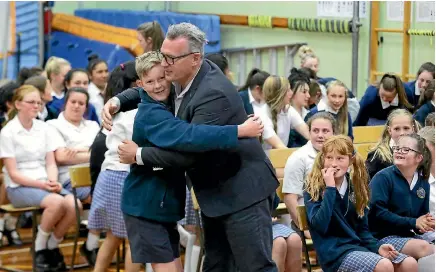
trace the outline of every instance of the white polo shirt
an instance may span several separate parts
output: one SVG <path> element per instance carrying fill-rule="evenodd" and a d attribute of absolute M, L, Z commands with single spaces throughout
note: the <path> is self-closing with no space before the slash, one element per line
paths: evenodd
<path fill-rule="evenodd" d="M 88 87 L 88 91 L 90 99 L 89 102 L 90 103 L 94 106 L 100 123 L 102 122 L 102 118 L 101 115 L 104 105 L 104 98 L 100 90 L 95 84 L 91 82 Z"/>
<path fill-rule="evenodd" d="M 275 131 L 271 117 L 271 112 L 269 106 L 265 103 L 261 108 L 259 115 L 264 125 L 264 131 L 262 135 L 264 141 L 276 135 L 280 138 L 284 145 L 287 145 L 289 140 L 290 130 L 295 128 L 304 123 L 303 119 L 300 115 L 293 107 L 287 106 L 286 110 L 278 113 L 277 118 L 277 131 Z M 268 143 L 264 142 L 263 147 L 264 150 L 268 150 L 272 148 Z"/>
<path fill-rule="evenodd" d="M 55 145 L 56 149 L 64 147 L 73 148 L 89 148 L 92 144 L 94 140 L 100 129 L 96 121 L 82 119 L 82 121 L 78 127 L 67 121 L 64 116 L 63 112 L 59 114 L 57 119 L 47 121 L 51 129 L 50 139 L 53 143 Z M 68 170 L 69 166 L 59 166 L 59 182 L 62 184 L 66 182 L 69 178 L 69 174 Z"/>
<path fill-rule="evenodd" d="M 47 180 L 46 163 L 46 154 L 55 150 L 56 147 L 50 139 L 49 126 L 42 121 L 35 119 L 33 121 L 32 127 L 29 131 L 23 127 L 17 116 L 16 116 L 1 130 L 0 137 L 0 158 L 15 158 L 18 171 L 22 174 L 30 178 L 37 180 Z M 6 187 L 19 187 L 20 185 L 13 182 L 9 175 L 5 166 L 3 168 L 5 183 Z"/>
<path fill-rule="evenodd" d="M 308 141 L 307 143 L 296 151 L 291 154 L 288 159 L 285 166 L 284 173 L 284 177 L 282 191 L 284 193 L 290 193 L 298 195 L 298 202 L 300 205 L 304 205 L 303 194 L 303 187 L 305 183 L 307 176 L 311 172 L 313 165 L 317 152 L 313 147 L 311 141 Z"/>
<path fill-rule="evenodd" d="M 256 116 L 259 116 L 262 111 L 262 107 L 266 104 L 264 101 L 258 102 L 255 100 L 251 92 L 250 88 L 248 88 L 248 92 L 249 102 L 252 106 L 253 107 L 253 111 Z"/>
<path fill-rule="evenodd" d="M 435 177 L 434 177 L 430 174 L 428 181 L 430 185 L 430 202 L 429 204 L 430 212 L 433 216 L 434 218 L 435 214 L 435 202 L 436 198 L 435 193 L 436 188 L 435 187 Z"/>
<path fill-rule="evenodd" d="M 108 149 L 105 154 L 105 158 L 103 163 L 101 167 L 101 171 L 109 169 L 115 171 L 130 171 L 130 164 L 126 164 L 120 163 L 120 161 L 117 150 L 122 141 L 127 139 L 130 140 L 132 139 L 134 119 L 137 112 L 137 109 L 126 112 L 121 112 L 114 116 L 112 130 L 107 133 L 106 142 L 106 146 Z"/>

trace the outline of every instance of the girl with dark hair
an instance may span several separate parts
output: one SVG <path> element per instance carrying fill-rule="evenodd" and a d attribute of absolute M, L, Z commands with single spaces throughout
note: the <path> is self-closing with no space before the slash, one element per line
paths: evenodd
<path fill-rule="evenodd" d="M 89 264 L 95 266 L 95 271 L 105 271 L 113 256 L 110 252 L 113 248 L 117 248 L 113 245 L 120 242 L 120 238 L 126 238 L 125 229 L 119 203 L 121 196 L 123 182 L 130 169 L 129 165 L 120 163 L 117 151 L 118 146 L 126 139 L 131 139 L 133 128 L 133 121 L 137 110 L 127 111 L 115 116 L 113 122 L 113 128 L 110 132 L 102 128 L 95 138 L 91 146 L 90 163 L 91 177 L 92 181 L 91 192 L 93 199 L 90 213 L 88 221 L 88 227 L 89 231 L 87 241 L 82 247 L 80 251 L 86 258 Z M 134 61 L 129 61 L 118 66 L 111 72 L 105 96 L 105 101 L 129 88 L 138 86 L 139 78 L 136 72 Z M 101 249 L 99 249 L 99 244 L 100 232 L 105 229 L 107 233 L 105 241 Z"/>
<path fill-rule="evenodd" d="M 221 54 L 217 53 L 213 53 L 205 56 L 205 58 L 209 60 L 218 66 L 220 69 L 229 80 L 232 80 L 232 74 L 229 68 L 229 66 L 227 58 Z"/>
<path fill-rule="evenodd" d="M 310 93 L 309 94 L 310 89 L 302 88 L 301 87 L 302 84 L 310 84 L 310 80 L 306 73 L 303 71 L 293 68 L 290 75 L 288 79 L 292 93 L 290 104 L 298 113 L 304 119 L 309 112 L 310 111 L 306 109 L 309 107 Z M 307 139 L 300 135 L 295 129 L 291 129 L 288 144 L 287 146 L 291 148 L 297 147 L 301 147 L 307 143 Z"/>
<path fill-rule="evenodd" d="M 416 77 L 416 80 L 410 82 L 404 83 L 405 88 L 410 90 L 413 95 L 414 93 L 414 99 L 413 103 L 415 107 L 415 109 L 419 109 L 419 102 L 421 95 L 430 83 L 431 81 L 435 79 L 435 67 L 434 63 L 430 62 L 425 62 L 427 63 L 422 64 L 418 70 Z"/>
<path fill-rule="evenodd" d="M 8 113 L 12 108 L 13 110 L 13 102 L 12 104 L 14 94 L 16 89 L 20 87 L 15 81 L 11 81 L 7 83 L 0 87 L 0 131 L 3 126 L 4 126 L 6 121 L 8 121 Z"/>
<path fill-rule="evenodd" d="M 423 126 L 425 125 L 425 121 L 428 115 L 435 112 L 435 81 L 433 78 L 426 87 L 424 91 L 421 92 L 421 95 L 417 106 L 417 110 L 414 115 L 415 120 L 416 120 Z"/>
<path fill-rule="evenodd" d="M 89 79 L 88 74 L 86 70 L 74 68 L 67 72 L 64 78 L 64 90 L 65 94 L 69 89 L 76 87 L 81 88 L 88 90 L 89 83 Z M 98 115 L 94 106 L 91 103 L 87 108 L 85 115 L 84 114 L 85 119 L 95 121 L 99 123 Z M 54 100 L 50 105 L 56 112 L 58 116 L 62 110 L 63 111 L 65 104 L 65 96 L 60 99 Z"/>
<path fill-rule="evenodd" d="M 364 95 L 360 101 L 360 108 L 359 113 L 353 125 L 355 126 L 382 125 L 386 122 L 388 116 L 391 111 L 398 108 L 404 108 L 413 113 L 414 108 L 412 104 L 414 100 L 413 94 L 409 89 L 405 89 L 401 80 L 398 76 L 391 74 L 384 74 L 379 84 L 375 85 L 370 85 L 366 90 Z"/>
<path fill-rule="evenodd" d="M 40 76 L 43 74 L 44 70 L 41 68 L 37 66 L 29 68 L 25 67 L 21 69 L 20 70 L 17 78 L 17 82 L 20 86 L 26 83 L 25 82 L 25 81 L 30 78 L 36 76 Z"/>
<path fill-rule="evenodd" d="M 160 50 L 162 44 L 164 39 L 164 34 L 162 29 L 158 21 L 154 21 L 152 22 L 147 22 L 142 24 L 137 27 L 138 39 L 140 45 L 144 51 L 143 53 L 146 53 L 150 51 L 156 51 Z"/>
<path fill-rule="evenodd" d="M 88 63 L 87 70 L 90 77 L 90 82 L 88 88 L 88 92 L 90 95 L 90 103 L 95 107 L 97 114 L 99 122 L 101 122 L 100 117 L 104 104 L 104 98 L 106 90 L 107 83 L 108 77 L 108 66 L 106 61 L 101 59 L 96 55 L 91 55 L 88 59 Z"/>
<path fill-rule="evenodd" d="M 253 114 L 257 114 L 261 108 L 265 103 L 262 89 L 265 81 L 270 75 L 270 74 L 257 68 L 253 68 L 249 73 L 246 80 L 246 83 L 238 90 L 243 102 L 244 108 L 247 114 L 248 115 Z"/>
<path fill-rule="evenodd" d="M 389 271 L 414 272 L 418 271 L 418 266 L 416 260 L 398 252 L 396 246 L 383 241 L 378 241 L 371 233 L 368 228 L 368 206 L 370 194 L 367 182 L 368 178 L 363 159 L 354 149 L 353 143 L 347 136 L 338 135 L 331 137 L 326 141 L 317 155 L 311 172 L 308 177 L 306 185 L 306 191 L 303 193 L 310 233 L 323 271 L 330 272 L 336 271 L 347 272 L 385 272 Z"/>
<path fill-rule="evenodd" d="M 432 163 L 431 154 L 424 139 L 415 134 L 401 136 L 396 144 L 392 148 L 394 152 L 394 165 L 382 170 L 376 174 L 370 182 L 371 196 L 369 206 L 369 227 L 374 236 L 379 239 L 381 243 L 390 243 L 400 252 L 418 259 L 434 254 L 434 245 L 430 244 L 435 238 L 434 231 L 435 223 L 434 218 L 429 212 L 429 205 L 430 187 L 428 182 Z"/>

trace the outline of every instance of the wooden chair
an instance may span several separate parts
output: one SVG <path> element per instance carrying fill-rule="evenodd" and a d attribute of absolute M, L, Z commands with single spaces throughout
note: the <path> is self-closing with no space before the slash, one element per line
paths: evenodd
<path fill-rule="evenodd" d="M 70 270 L 71 271 L 78 267 L 74 265 L 76 254 L 77 249 L 77 245 L 80 234 L 80 227 L 81 221 L 80 210 L 78 205 L 78 201 L 80 201 L 77 196 L 77 188 L 86 187 L 91 186 L 92 183 L 90 173 L 90 168 L 89 164 L 80 164 L 69 167 L 69 172 L 72 189 L 75 202 L 76 222 L 76 233 L 74 239 L 74 243 L 71 263 Z"/>
<path fill-rule="evenodd" d="M 355 144 L 370 143 L 374 143 L 378 142 L 382 135 L 383 130 L 385 126 L 355 126 L 357 127 L 353 127 L 354 143 Z"/>
<path fill-rule="evenodd" d="M 354 146 L 357 152 L 361 155 L 364 160 L 366 160 L 370 149 L 374 147 L 375 145 L 375 143 L 366 143 L 364 144 L 354 144 Z"/>
<path fill-rule="evenodd" d="M 34 251 L 37 231 L 37 218 L 38 214 L 41 214 L 43 210 L 39 207 L 34 207 L 16 208 L 11 204 L 3 204 L 5 205 L 0 205 L 0 212 L 5 213 L 9 213 L 14 215 L 18 215 L 23 213 L 30 212 L 32 213 L 32 246 L 30 250 L 31 250 L 32 260 L 32 267 L 33 267 L 32 271 L 36 271 L 35 254 L 35 249 Z M 22 270 L 20 270 L 7 268 L 0 265 L 0 271 L 12 271 L 17 272 Z M 3 172 L 3 160 L 0 159 L 0 174 L 4 173 Z M 6 188 L 2 188 L 0 189 L 4 189 Z M 0 185 L 2 185 L 1 182 Z"/>
<path fill-rule="evenodd" d="M 276 191 L 281 200 L 283 200 L 283 195 L 282 190 L 284 174 L 284 169 L 287 161 L 290 155 L 298 149 L 299 148 L 287 148 L 285 149 L 273 149 L 269 151 L 269 158 L 276 172 L 277 177 L 280 183 L 280 184 Z"/>
<path fill-rule="evenodd" d="M 304 235 L 304 231 L 309 230 L 309 227 L 307 219 L 306 210 L 305 206 L 301 205 L 300 204 L 297 208 L 298 225 L 299 233 L 300 236 L 303 244 L 303 249 L 305 254 L 306 264 L 306 265 L 308 272 L 312 272 L 312 266 L 310 262 L 309 254 L 309 250 L 308 247 L 311 246 L 313 247 L 313 243 L 312 239 L 306 239 Z"/>

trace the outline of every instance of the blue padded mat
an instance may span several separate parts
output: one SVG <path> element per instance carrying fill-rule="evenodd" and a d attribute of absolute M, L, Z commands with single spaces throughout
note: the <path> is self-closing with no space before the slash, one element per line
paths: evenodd
<path fill-rule="evenodd" d="M 88 56 L 91 54 L 96 54 L 101 58 L 107 61 L 109 70 L 110 71 L 118 65 L 127 61 L 134 60 L 134 56 L 132 55 L 126 50 L 118 45 L 100 42 L 83 38 L 63 32 L 57 31 L 52 33 L 51 42 L 51 55 L 54 56 L 61 57 L 68 60 L 71 64 L 73 68 L 85 68 L 88 63 Z"/>
<path fill-rule="evenodd" d="M 75 16 L 119 27 L 134 29 L 141 24 L 145 22 L 158 21 L 161 25 L 165 33 L 170 25 L 185 22 L 189 22 L 197 26 L 206 33 L 208 43 L 205 47 L 205 53 L 216 53 L 221 50 L 220 37 L 220 20 L 219 16 L 213 15 L 194 15 L 160 11 L 143 11 L 113 10 L 91 9 L 81 9 L 75 11 Z"/>

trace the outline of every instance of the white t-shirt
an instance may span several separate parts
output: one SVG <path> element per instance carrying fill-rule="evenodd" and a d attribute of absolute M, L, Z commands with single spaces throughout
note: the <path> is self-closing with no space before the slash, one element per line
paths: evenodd
<path fill-rule="evenodd" d="M 284 171 L 284 177 L 282 191 L 284 193 L 290 193 L 298 195 L 298 202 L 300 205 L 304 205 L 303 194 L 303 187 L 305 183 L 307 176 L 311 172 L 313 165 L 317 152 L 313 147 L 311 141 L 308 141 L 306 144 L 291 154 L 288 159 L 285 166 Z"/>
<path fill-rule="evenodd" d="M 286 111 L 281 111 L 277 116 L 277 131 L 275 131 L 271 117 L 271 112 L 269 106 L 265 103 L 262 107 L 259 115 L 264 125 L 264 131 L 262 135 L 264 141 L 276 135 L 280 138 L 284 145 L 288 145 L 290 130 L 295 128 L 304 123 L 303 119 L 300 115 L 293 107 L 287 106 Z M 272 148 L 268 143 L 264 142 L 263 145 L 263 150 L 268 150 Z"/>
<path fill-rule="evenodd" d="M 18 171 L 22 174 L 30 178 L 37 180 L 47 180 L 46 163 L 46 154 L 55 150 L 56 147 L 50 137 L 49 126 L 42 121 L 35 119 L 33 121 L 32 127 L 29 131 L 23 127 L 17 116 L 16 116 L 1 130 L 0 137 L 0 158 L 15 158 Z M 9 175 L 5 166 L 3 168 L 5 183 L 6 187 L 19 187 L 20 185 L 13 182 Z"/>
<path fill-rule="evenodd" d="M 101 112 L 102 112 L 104 105 L 104 98 L 100 90 L 95 84 L 91 82 L 88 87 L 88 91 L 90 98 L 89 103 L 90 103 L 94 106 L 100 123 L 102 122 Z"/>
<path fill-rule="evenodd" d="M 109 169 L 115 171 L 130 171 L 130 165 L 126 164 L 120 163 L 118 153 L 117 151 L 119 146 L 123 140 L 130 140 L 132 139 L 134 119 L 137 112 L 137 109 L 126 112 L 121 112 L 116 115 L 113 120 L 113 125 L 111 131 L 107 133 L 106 141 L 106 145 L 108 149 L 105 154 L 105 158 L 103 163 L 101 167 L 101 171 Z"/>
<path fill-rule="evenodd" d="M 57 119 L 47 121 L 47 124 L 49 124 L 51 131 L 50 139 L 53 143 L 55 145 L 56 149 L 64 147 L 75 148 L 89 148 L 92 144 L 94 140 L 100 129 L 96 121 L 82 119 L 82 121 L 78 127 L 72 124 L 66 120 L 62 111 L 59 115 Z M 59 166 L 59 182 L 62 184 L 69 180 L 69 166 Z"/>

